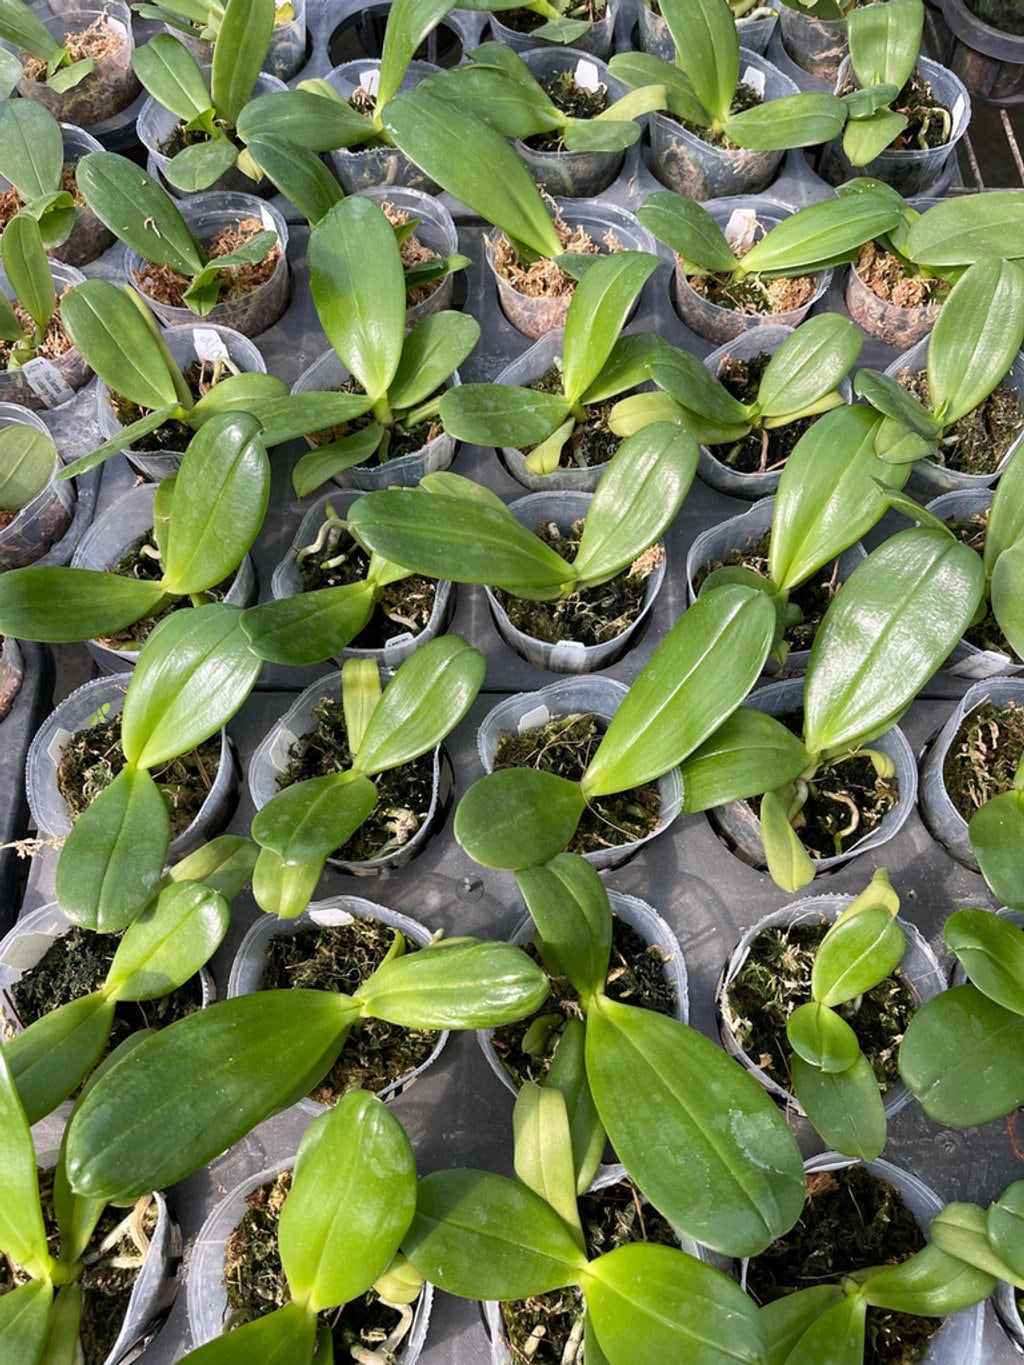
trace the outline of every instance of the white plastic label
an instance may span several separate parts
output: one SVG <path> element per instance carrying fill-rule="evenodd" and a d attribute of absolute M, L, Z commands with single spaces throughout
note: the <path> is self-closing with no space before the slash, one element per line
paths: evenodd
<path fill-rule="evenodd" d="M 550 719 L 550 713 L 546 705 L 540 704 L 524 714 L 519 720 L 517 728 L 520 735 L 531 729 L 538 728 L 546 725 Z"/>
<path fill-rule="evenodd" d="M 194 345 L 197 358 L 202 361 L 212 362 L 229 359 L 227 348 L 223 340 L 217 332 L 208 328 L 196 328 L 194 332 Z"/>
<path fill-rule="evenodd" d="M 55 764 L 59 764 L 63 756 L 64 751 L 72 735 L 72 731 L 62 728 L 57 730 L 47 748 L 47 754 Z"/>
<path fill-rule="evenodd" d="M 725 228 L 724 234 L 729 245 L 735 254 L 739 255 L 742 249 L 754 244 L 757 227 L 756 211 L 751 209 L 736 209 L 730 216 Z"/>
<path fill-rule="evenodd" d="M 36 966 L 46 952 L 54 944 L 54 937 L 46 934 L 26 934 L 18 937 L 5 950 L 2 961 L 4 966 L 20 971 L 28 970 Z M 11 1014 L 16 1014 L 8 995 L 4 991 L 3 998 Z"/>
<path fill-rule="evenodd" d="M 359 74 L 359 86 L 371 97 L 375 98 L 378 92 L 380 73 L 378 69 L 368 69 Z"/>
<path fill-rule="evenodd" d="M 260 216 L 264 229 L 276 232 L 275 222 L 269 210 L 266 206 L 262 206 L 260 212 Z"/>
<path fill-rule="evenodd" d="M 995 651 L 978 651 L 952 665 L 947 671 L 949 675 L 953 676 L 978 680 L 1018 672 L 1020 668 L 1014 666 L 1008 655 Z"/>
<path fill-rule="evenodd" d="M 600 86 L 599 72 L 595 64 L 582 58 L 577 64 L 574 77 L 575 84 L 580 88 L 592 92 L 597 92 Z"/>
<path fill-rule="evenodd" d="M 355 917 L 350 913 L 336 906 L 327 906 L 309 911 L 309 917 L 316 924 L 328 926 L 342 926 L 349 925 L 355 922 Z"/>
<path fill-rule="evenodd" d="M 555 642 L 551 647 L 550 660 L 576 664 L 581 664 L 586 658 L 586 645 L 578 641 L 563 640 Z"/>
<path fill-rule="evenodd" d="M 70 400 L 73 396 L 73 391 L 67 387 L 59 370 L 51 361 L 43 357 L 36 357 L 22 366 L 21 372 L 36 395 L 42 399 L 47 408 L 54 408 Z"/>
<path fill-rule="evenodd" d="M 385 641 L 383 648 L 384 663 L 387 668 L 397 668 L 408 650 L 408 646 L 415 639 L 411 632 L 406 631 Z"/>
<path fill-rule="evenodd" d="M 741 78 L 741 82 L 747 85 L 757 92 L 758 95 L 763 97 L 765 89 L 766 76 L 764 72 L 756 69 L 751 66 L 747 66 L 743 72 Z"/>
<path fill-rule="evenodd" d="M 955 102 L 952 111 L 952 119 L 954 134 L 959 130 L 962 125 L 963 120 L 966 109 L 966 101 L 964 95 L 960 93 Z"/>

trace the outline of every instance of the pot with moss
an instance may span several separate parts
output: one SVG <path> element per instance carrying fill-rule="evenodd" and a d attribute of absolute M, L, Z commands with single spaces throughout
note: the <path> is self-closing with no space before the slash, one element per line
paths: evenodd
<path fill-rule="evenodd" d="M 56 119 L 86 128 L 106 122 L 132 104 L 142 89 L 131 65 L 134 42 L 129 6 L 121 0 L 104 0 L 100 3 L 61 7 L 61 12 L 38 16 L 54 43 L 66 50 L 72 62 L 92 60 L 93 66 L 85 76 L 65 90 L 58 90 L 50 80 L 47 62 L 10 43 L 3 44 L 18 54 L 23 66 L 23 74 L 18 86 L 19 93 L 44 105 Z"/>
<path fill-rule="evenodd" d="M 742 47 L 751 53 L 764 56 L 776 25 L 778 16 L 773 0 L 763 3 L 753 0 L 739 0 L 731 5 L 736 17 L 737 34 Z M 640 50 L 670 61 L 674 59 L 675 49 L 657 0 L 638 0 L 638 37 Z"/>
<path fill-rule="evenodd" d="M 763 917 L 741 937 L 726 966 L 716 994 L 721 1044 L 774 1096 L 797 1115 L 803 1112 L 793 1093 L 789 1065 L 792 1052 L 785 1025 L 793 1009 L 811 999 L 811 973 L 816 951 L 828 929 L 854 898 L 846 895 L 826 895 L 802 899 Z M 913 925 L 900 918 L 897 922 L 907 941 L 902 963 L 878 985 L 840 1008 L 839 1013 L 852 1027 L 879 1083 L 886 1116 L 892 1116 L 909 1102 L 910 1092 L 900 1079 L 897 1062 L 898 1044 L 917 1006 L 946 988 L 946 977 L 927 943 Z"/>
<path fill-rule="evenodd" d="M 306 0 L 276 0 L 273 32 L 263 64 L 267 72 L 284 82 L 292 79 L 307 61 L 307 37 Z M 212 41 L 199 35 L 206 23 L 197 17 L 193 23 L 184 15 L 185 6 L 173 0 L 170 5 L 160 7 L 164 14 L 170 9 L 175 15 L 175 22 L 165 22 L 164 30 L 181 41 L 201 65 L 210 63 L 212 59 Z"/>
<path fill-rule="evenodd" d="M 15 403 L 34 411 L 58 408 L 69 402 L 91 377 L 91 370 L 64 329 L 60 315 L 60 300 L 65 293 L 84 280 L 85 276 L 72 266 L 54 260 L 50 267 L 56 301 L 52 312 L 44 327 L 38 328 L 38 335 L 32 335 L 32 321 L 21 305 L 6 272 L 0 268 L 0 289 L 14 306 L 16 315 L 25 330 L 25 340 L 17 342 L 0 339 L 0 402 Z"/>
<path fill-rule="evenodd" d="M 694 602 L 705 578 L 716 568 L 740 566 L 768 577 L 768 551 L 774 506 L 774 498 L 762 498 L 745 513 L 727 520 L 698 535 L 687 552 L 687 601 Z M 806 667 L 812 642 L 826 610 L 846 579 L 867 556 L 863 546 L 858 543 L 845 551 L 806 582 L 789 593 L 789 601 L 801 610 L 802 620 L 785 631 L 787 672 L 802 672 Z"/>
<path fill-rule="evenodd" d="M 852 858 L 881 847 L 897 834 L 909 817 L 917 798 L 917 767 L 912 750 L 901 730 L 895 725 L 871 743 L 871 747 L 893 763 L 895 770 L 891 777 L 879 774 L 870 758 L 851 751 L 818 768 L 803 812 L 799 838 L 818 873 L 843 866 Z M 729 803 L 708 812 L 713 829 L 740 860 L 762 870 L 766 865 L 759 814 L 759 799 Z M 759 688 L 749 695 L 746 705 L 769 713 L 799 735 L 803 724 L 803 678 L 785 678 Z"/>
<path fill-rule="evenodd" d="M 758 1256 L 740 1263 L 740 1284 L 762 1306 L 793 1292 L 832 1281 L 861 1270 L 901 1262 L 927 1245 L 930 1222 L 943 1206 L 937 1195 L 914 1175 L 882 1159 L 861 1163 L 828 1151 L 806 1161 L 807 1197 L 803 1213 L 792 1230 Z M 867 1310 L 864 1358 L 878 1365 L 903 1365 L 909 1359 L 927 1365 L 979 1365 L 983 1359 L 984 1302 L 943 1318 L 912 1315 L 871 1307 Z"/>
<path fill-rule="evenodd" d="M 944 296 L 949 292 L 949 283 L 938 276 L 919 272 L 909 263 L 889 252 L 879 242 L 872 240 L 861 247 L 857 260 L 851 264 L 846 278 L 844 298 L 850 317 L 865 333 L 898 350 L 905 350 L 928 336 L 938 316 Z"/>
<path fill-rule="evenodd" d="M 835 82 L 841 64 L 849 50 L 845 17 L 829 18 L 818 18 L 807 12 L 799 0 L 783 0 L 779 13 L 779 31 L 783 48 L 791 60 L 803 71 L 823 83 Z M 835 0 L 841 10 L 851 9 L 857 0 Z"/>
<path fill-rule="evenodd" d="M 0 403 L 0 572 L 30 564 L 48 551 L 65 533 L 71 522 L 76 502 L 75 486 L 56 478 L 62 466 L 59 455 L 46 427 L 34 413 L 16 404 Z"/>
<path fill-rule="evenodd" d="M 456 255 L 459 249 L 458 232 L 451 214 L 438 199 L 419 189 L 397 185 L 386 185 L 361 190 L 360 194 L 378 204 L 393 227 L 400 228 L 414 220 L 417 226 L 399 243 L 405 272 Z M 437 278 L 421 285 L 414 285 L 407 292 L 406 329 L 410 330 L 423 318 L 453 306 L 456 272 L 449 271 Z"/>
<path fill-rule="evenodd" d="M 581 0 L 577 2 L 557 5 L 565 20 L 589 22 L 589 28 L 572 39 L 572 45 L 581 52 L 607 60 L 612 48 L 618 0 Z M 518 9 L 504 8 L 490 14 L 490 31 L 494 38 L 521 53 L 542 45 L 563 46 L 558 40 L 549 40 L 536 32 L 548 21 L 545 15 L 532 8 L 523 7 Z"/>
<path fill-rule="evenodd" d="M 482 766 L 488 774 L 500 768 L 530 766 L 574 780 L 580 780 L 608 724 L 629 689 L 615 680 L 594 676 L 561 679 L 534 692 L 506 697 L 486 715 L 478 731 L 477 744 Z M 665 831 L 678 815 L 682 805 L 682 785 L 677 768 L 666 775 L 627 792 L 591 800 L 566 851 L 580 853 L 600 871 L 626 864 L 648 841 Z"/>
<path fill-rule="evenodd" d="M 194 1347 L 210 1342 L 233 1328 L 270 1313 L 290 1299 L 278 1248 L 277 1223 L 291 1184 L 294 1157 L 241 1179 L 210 1212 L 196 1239 L 190 1264 L 187 1291 L 188 1327 Z M 427 1281 L 409 1312 L 381 1304 L 372 1288 L 343 1308 L 325 1310 L 323 1320 L 331 1332 L 336 1359 L 394 1360 L 402 1365 L 413 1365 L 419 1359 L 427 1334 L 433 1290 Z M 391 1357 L 382 1357 L 379 1351 L 387 1345 Z"/>
<path fill-rule="evenodd" d="M 432 195 L 440 193 L 440 186 L 394 145 L 375 135 L 364 145 L 338 148 L 327 153 L 328 160 L 347 195 L 355 194 L 374 187 L 404 187 Z M 373 118 L 381 63 L 379 59 L 364 58 L 341 64 L 327 73 L 325 80 L 359 113 Z M 441 68 L 429 62 L 414 60 L 409 62 L 399 86 L 399 93 L 411 90 L 424 79 L 440 73 Z"/>
<path fill-rule="evenodd" d="M 421 851 L 443 820 L 452 784 L 451 767 L 441 744 L 431 751 L 376 778 L 379 795 L 373 811 L 342 848 L 337 849 L 327 860 L 332 867 L 356 876 L 372 876 L 406 864 Z M 341 698 L 341 672 L 336 671 L 317 680 L 305 690 L 259 743 L 250 760 L 248 780 L 252 802 L 258 810 L 282 789 L 296 782 L 348 769 L 351 759 Z"/>
<path fill-rule="evenodd" d="M 96 260 L 114 243 L 114 236 L 89 208 L 76 185 L 75 173 L 78 161 L 87 154 L 102 150 L 101 143 L 82 128 L 69 123 L 61 123 L 59 127 L 64 153 L 64 162 L 61 180 L 62 187 L 74 197 L 76 216 L 70 232 L 62 243 L 48 249 L 48 255 L 54 260 L 78 267 Z M 25 204 L 17 190 L 4 176 L 0 175 L 0 231 Z"/>
<path fill-rule="evenodd" d="M 163 571 L 163 564 L 153 535 L 154 505 L 158 485 L 150 483 L 137 486 L 126 491 L 97 518 L 83 537 L 71 561 L 71 567 L 109 572 L 146 581 L 159 579 Z M 140 650 L 154 627 L 174 610 L 191 606 L 190 599 L 183 597 L 155 615 L 136 622 L 111 637 L 85 641 L 89 652 L 104 673 L 116 673 L 137 662 Z M 244 607 L 252 605 L 258 594 L 255 567 L 247 554 L 236 574 L 202 596 L 212 601 L 222 601 Z"/>
<path fill-rule="evenodd" d="M 120 742 L 121 714 L 131 673 L 122 673 L 93 680 L 73 691 L 51 714 L 33 737 L 26 764 L 26 787 L 29 805 L 41 837 L 65 837 L 92 799 L 105 789 L 125 764 Z M 152 772 L 168 807 L 171 823 L 170 857 L 178 858 L 193 850 L 226 825 L 234 808 L 238 782 L 238 761 L 232 742 L 224 730 L 194 750 Z"/>
<path fill-rule="evenodd" d="M 609 998 L 656 1011 L 687 1023 L 689 1015 L 688 978 L 682 951 L 671 928 L 653 907 L 640 899 L 608 889 L 613 918 L 611 959 L 606 987 Z M 551 976 L 551 994 L 538 1011 L 527 1019 L 492 1030 L 479 1030 L 476 1037 L 492 1071 L 514 1095 L 527 1079 L 542 1084 L 566 1020 L 582 1016 L 578 996 L 564 976 Z M 536 926 L 528 915 L 510 936 L 510 941 L 540 960 L 535 946 Z"/>
<path fill-rule="evenodd" d="M 250 927 L 234 958 L 227 990 L 228 998 L 267 989 L 290 988 L 334 990 L 352 993 L 368 979 L 388 954 L 416 952 L 431 943 L 431 931 L 414 919 L 359 897 L 341 896 L 312 904 L 296 920 L 282 921 L 266 914 Z M 354 1088 L 366 1089 L 384 1099 L 400 1095 L 438 1058 L 449 1036 L 447 1031 L 406 1028 L 370 1018 L 355 1024 L 331 1070 L 298 1106 L 314 1117 Z"/>

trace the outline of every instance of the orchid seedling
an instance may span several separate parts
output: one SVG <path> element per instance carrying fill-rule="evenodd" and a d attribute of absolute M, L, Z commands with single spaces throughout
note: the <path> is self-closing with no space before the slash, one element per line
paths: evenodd
<path fill-rule="evenodd" d="M 590 32 L 593 22 L 592 15 L 603 17 L 608 0 L 554 0 L 495 0 L 465 0 L 457 8 L 500 15 L 509 10 L 522 11 L 536 16 L 540 22 L 529 30 L 531 39 L 570 46 L 576 44 Z"/>
<path fill-rule="evenodd" d="M 62 94 L 78 85 L 95 70 L 96 62 L 92 56 L 73 61 L 71 52 L 53 37 L 29 5 L 20 0 L 0 0 L 0 37 L 46 65 L 46 83 L 56 94 Z"/>
<path fill-rule="evenodd" d="M 36 356 L 54 319 L 59 315 L 62 321 L 66 297 L 58 300 L 50 264 L 46 256 L 40 225 L 30 212 L 22 210 L 10 220 L 0 239 L 0 253 L 8 282 L 19 308 L 0 290 L 0 342 L 8 343 L 2 365 L 8 372 L 19 369 Z"/>
<path fill-rule="evenodd" d="M 50 112 L 39 103 L 26 99 L 11 99 L 0 102 L 0 173 L 11 185 L 24 205 L 24 211 L 38 221 L 44 247 L 50 249 L 64 242 L 74 226 L 78 213 L 73 196 L 63 186 L 64 148 L 60 125 Z"/>

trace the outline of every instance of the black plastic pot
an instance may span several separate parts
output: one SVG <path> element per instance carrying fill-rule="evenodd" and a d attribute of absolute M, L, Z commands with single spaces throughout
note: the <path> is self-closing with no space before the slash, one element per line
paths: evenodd
<path fill-rule="evenodd" d="M 973 97 L 984 103 L 1000 106 L 1024 104 L 1024 33 L 1015 34 L 996 28 L 971 12 L 964 0 L 942 0 L 942 10 L 950 35 L 949 45 L 942 58 L 945 65 L 959 77 Z"/>

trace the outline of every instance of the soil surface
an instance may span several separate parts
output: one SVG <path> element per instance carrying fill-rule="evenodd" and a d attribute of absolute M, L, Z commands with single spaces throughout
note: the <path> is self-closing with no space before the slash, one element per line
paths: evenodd
<path fill-rule="evenodd" d="M 195 433 L 188 423 L 175 419 L 170 419 L 150 433 L 133 441 L 131 449 L 143 453 L 184 452 Z M 182 375 L 195 401 L 199 399 L 233 371 L 224 367 L 222 363 L 196 360 L 183 370 Z M 128 426 L 153 410 L 139 406 L 112 390 L 107 398 L 120 425 Z"/>
<path fill-rule="evenodd" d="M 608 107 L 608 90 L 604 84 L 599 84 L 596 90 L 590 90 L 576 84 L 574 73 L 571 69 L 559 73 L 545 81 L 538 82 L 556 108 L 569 117 L 584 120 L 593 119 Z M 559 152 L 567 150 L 560 129 L 534 135 L 525 139 L 525 145 L 535 150 L 543 152 Z"/>
<path fill-rule="evenodd" d="M 951 112 L 935 98 L 931 85 L 916 67 L 910 78 L 889 107 L 909 119 L 906 126 L 888 147 L 890 151 L 927 150 L 948 144 L 952 133 L 953 122 Z M 850 93 L 858 88 L 851 72 L 844 82 L 840 94 Z"/>
<path fill-rule="evenodd" d="M 81 31 L 67 31 L 62 35 L 61 44 L 69 51 L 70 64 L 91 58 L 98 61 L 115 55 L 123 50 L 126 40 L 108 24 L 105 16 L 100 15 Z M 47 62 L 28 54 L 23 63 L 24 78 L 32 81 L 46 82 L 48 73 Z"/>
<path fill-rule="evenodd" d="M 605 464 L 613 457 L 624 439 L 614 434 L 608 425 L 611 413 L 618 402 L 639 392 L 639 388 L 633 388 L 602 402 L 585 405 L 585 421 L 577 421 L 568 439 L 563 445 L 559 456 L 558 467 L 566 469 L 591 468 Z M 555 363 L 543 375 L 523 386 L 530 390 L 561 395 L 563 391 L 563 376 L 560 363 Z M 535 444 L 521 448 L 525 456 L 535 449 Z"/>
<path fill-rule="evenodd" d="M 60 302 L 65 290 L 57 298 L 55 310 L 50 319 L 39 344 L 32 348 L 32 357 L 40 357 L 53 360 L 71 350 L 74 345 L 62 326 L 60 315 Z M 14 312 L 25 333 L 26 340 L 35 337 L 37 325 L 17 299 L 12 299 L 12 304 Z M 8 370 L 14 350 L 21 346 L 21 342 L 0 339 L 0 370 Z"/>
<path fill-rule="evenodd" d="M 192 605 L 190 597 L 183 596 L 170 603 L 160 611 L 137 621 L 110 636 L 100 638 L 98 642 L 112 649 L 139 650 L 157 624 L 177 610 Z M 156 550 L 156 544 L 151 531 L 147 533 L 140 542 L 119 559 L 109 572 L 147 582 L 157 581 L 162 577 L 164 565 L 159 557 L 144 553 L 144 549 Z M 223 601 L 234 579 L 234 574 L 202 595 L 211 602 Z"/>
<path fill-rule="evenodd" d="M 948 282 L 937 277 L 927 277 L 914 271 L 913 267 L 885 249 L 875 240 L 862 245 L 856 264 L 856 272 L 867 288 L 881 300 L 900 307 L 913 308 L 940 301 L 950 289 Z"/>
<path fill-rule="evenodd" d="M 530 33 L 548 21 L 544 16 L 528 9 L 513 9 L 501 12 L 497 16 L 500 23 L 518 32 Z M 605 12 L 605 0 L 579 0 L 576 4 L 571 3 L 561 17 L 576 20 L 585 20 L 592 23 L 601 20 Z"/>
<path fill-rule="evenodd" d="M 224 302 L 250 294 L 271 278 L 281 257 L 280 244 L 275 244 L 261 261 L 226 267 L 222 274 L 223 281 L 217 302 Z M 166 265 L 159 265 L 146 261 L 133 275 L 140 290 L 158 302 L 178 308 L 187 306 L 183 295 L 192 282 L 190 278 L 179 274 Z M 260 218 L 248 216 L 235 225 L 222 227 L 205 247 L 208 258 L 214 260 L 240 248 L 266 229 Z"/>
<path fill-rule="evenodd" d="M 364 464 L 384 463 L 418 451 L 442 434 L 444 429 L 439 417 L 435 416 L 408 428 L 400 420 L 396 420 L 385 430 L 385 438 L 374 454 Z M 341 439 L 370 425 L 375 419 L 371 410 L 362 416 L 309 434 L 308 439 L 312 445 L 319 447 Z M 358 394 L 366 393 L 360 384 L 351 377 L 333 388 L 329 391 Z M 438 400 L 444 391 L 443 387 L 430 396 Z"/>
<path fill-rule="evenodd" d="M 972 474 L 989 474 L 996 470 L 1024 425 L 1024 402 L 1014 388 L 1004 379 L 985 400 L 948 429 L 941 444 L 942 461 L 949 469 Z M 912 372 L 905 368 L 898 376 L 898 382 L 926 406 L 930 406 L 927 370 Z"/>
<path fill-rule="evenodd" d="M 498 237 L 494 252 L 494 268 L 520 294 L 529 297 L 565 298 L 574 292 L 577 281 L 566 273 L 552 260 L 543 257 L 527 266 L 520 262 L 517 252 L 507 238 L 502 234 Z M 568 225 L 548 196 L 542 196 L 546 200 L 563 253 L 602 254 L 624 250 L 613 229 L 609 229 L 599 243 L 595 241 L 585 227 Z"/>

